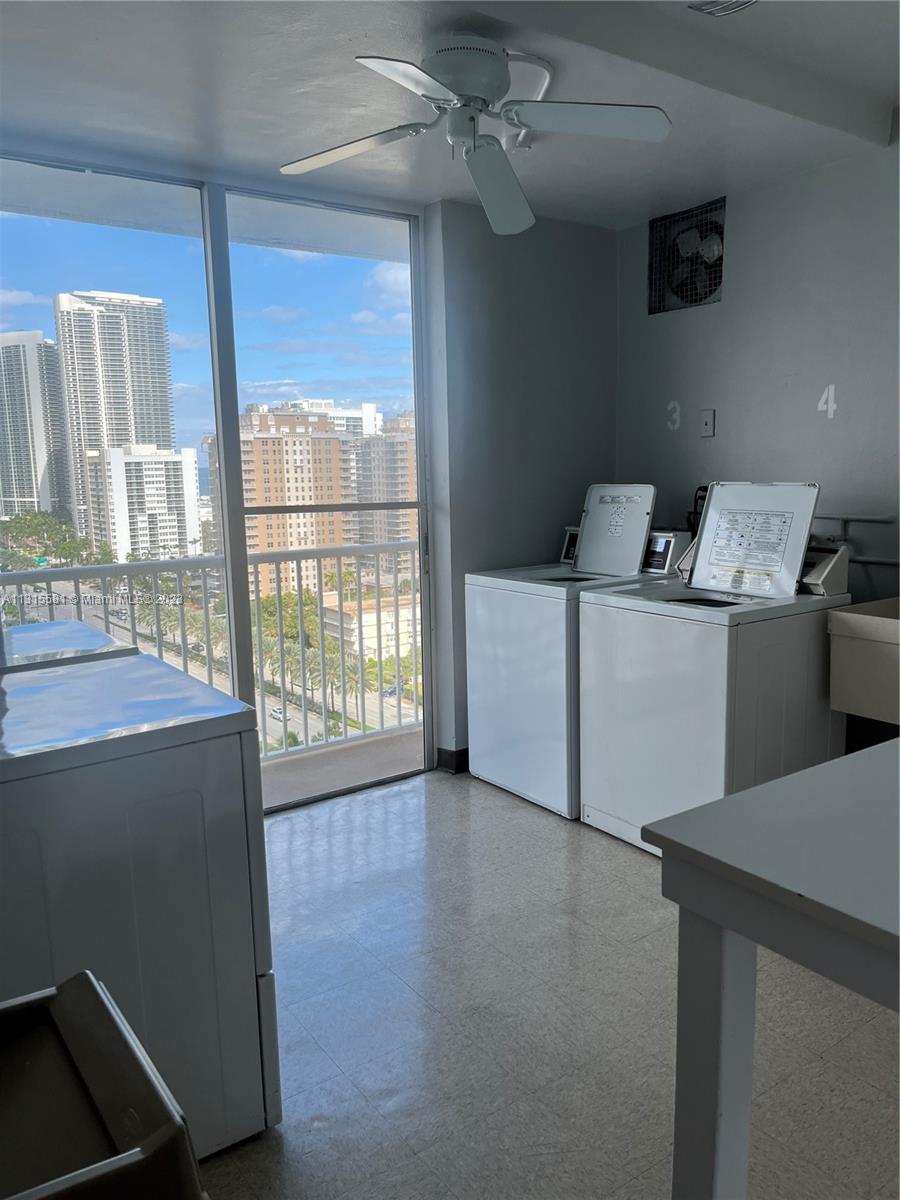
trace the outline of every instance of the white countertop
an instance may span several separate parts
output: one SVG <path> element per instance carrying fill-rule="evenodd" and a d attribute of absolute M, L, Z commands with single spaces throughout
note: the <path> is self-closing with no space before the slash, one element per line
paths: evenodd
<path fill-rule="evenodd" d="M 895 947 L 898 934 L 898 829 L 900 825 L 898 739 L 852 754 L 652 823 L 644 828 L 641 836 L 668 855 L 693 862 L 710 871 L 814 914 L 817 918 L 877 943 Z"/>

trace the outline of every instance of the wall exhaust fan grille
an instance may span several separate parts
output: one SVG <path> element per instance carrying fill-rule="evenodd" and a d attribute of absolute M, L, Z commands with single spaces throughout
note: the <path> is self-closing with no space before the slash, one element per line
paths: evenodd
<path fill-rule="evenodd" d="M 721 301 L 724 257 L 724 233 L 726 197 L 722 196 L 706 204 L 653 219 L 649 224 L 648 267 L 648 315 Z"/>

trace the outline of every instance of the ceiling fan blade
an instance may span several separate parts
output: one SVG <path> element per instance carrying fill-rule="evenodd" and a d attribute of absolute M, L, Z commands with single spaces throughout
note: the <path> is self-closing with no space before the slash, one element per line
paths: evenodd
<path fill-rule="evenodd" d="M 381 57 L 357 56 L 356 61 L 429 101 L 435 100 L 458 104 L 459 100 L 457 95 L 413 63 Z"/>
<path fill-rule="evenodd" d="M 480 136 L 476 147 L 464 152 L 465 162 L 493 231 L 498 235 L 518 234 L 534 224 L 535 218 L 510 161 L 496 137 Z"/>
<path fill-rule="evenodd" d="M 282 166 L 279 172 L 285 175 L 298 175 L 333 164 L 375 148 L 406 138 L 416 136 L 431 127 L 430 123 L 417 123 L 400 126 L 367 136 L 300 159 Z"/>
<path fill-rule="evenodd" d="M 508 101 L 501 106 L 502 118 L 513 126 L 542 132 L 579 134 L 653 142 L 662 142 L 671 131 L 671 123 L 666 113 L 658 107 L 591 103 L 547 101 Z"/>

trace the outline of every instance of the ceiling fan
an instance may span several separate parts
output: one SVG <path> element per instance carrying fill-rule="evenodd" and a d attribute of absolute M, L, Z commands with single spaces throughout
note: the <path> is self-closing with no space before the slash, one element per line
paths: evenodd
<path fill-rule="evenodd" d="M 502 100 L 510 88 L 509 54 L 502 46 L 488 39 L 472 35 L 448 35 L 434 40 L 421 65 L 383 57 L 359 56 L 355 61 L 403 86 L 430 104 L 437 114 L 433 120 L 397 126 L 300 159 L 280 167 L 282 175 L 299 175 L 406 138 L 417 137 L 446 120 L 446 138 L 453 148 L 459 147 L 492 229 L 496 234 L 517 234 L 533 224 L 535 218 L 511 164 L 498 138 L 478 131 L 481 118 L 499 120 L 518 131 L 577 134 L 653 142 L 664 141 L 672 127 L 667 114 L 659 107 L 537 100 Z"/>

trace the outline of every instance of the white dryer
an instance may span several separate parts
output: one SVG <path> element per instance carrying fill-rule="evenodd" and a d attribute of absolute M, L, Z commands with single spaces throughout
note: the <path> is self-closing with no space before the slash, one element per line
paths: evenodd
<path fill-rule="evenodd" d="M 279 1122 L 281 1109 L 258 750 L 254 710 L 151 656 L 137 655 L 0 674 L 0 1001 L 55 985 L 86 968 L 107 986 L 184 1111 L 197 1154 L 201 1157 Z"/>
<path fill-rule="evenodd" d="M 796 594 L 818 490 L 807 485 L 713 484 L 695 548 L 689 582 L 677 578 L 638 582 L 580 595 L 580 692 L 582 820 L 657 854 L 639 835 L 644 824 L 836 757 L 843 752 L 844 718 L 829 706 L 827 611 L 850 602 L 846 592 L 829 595 Z"/>
<path fill-rule="evenodd" d="M 554 564 L 466 574 L 466 624 L 469 767 L 471 773 L 570 819 L 579 817 L 578 706 L 578 602 L 580 595 L 639 577 L 656 492 L 650 485 L 593 485 L 588 491 L 574 565 Z"/>

